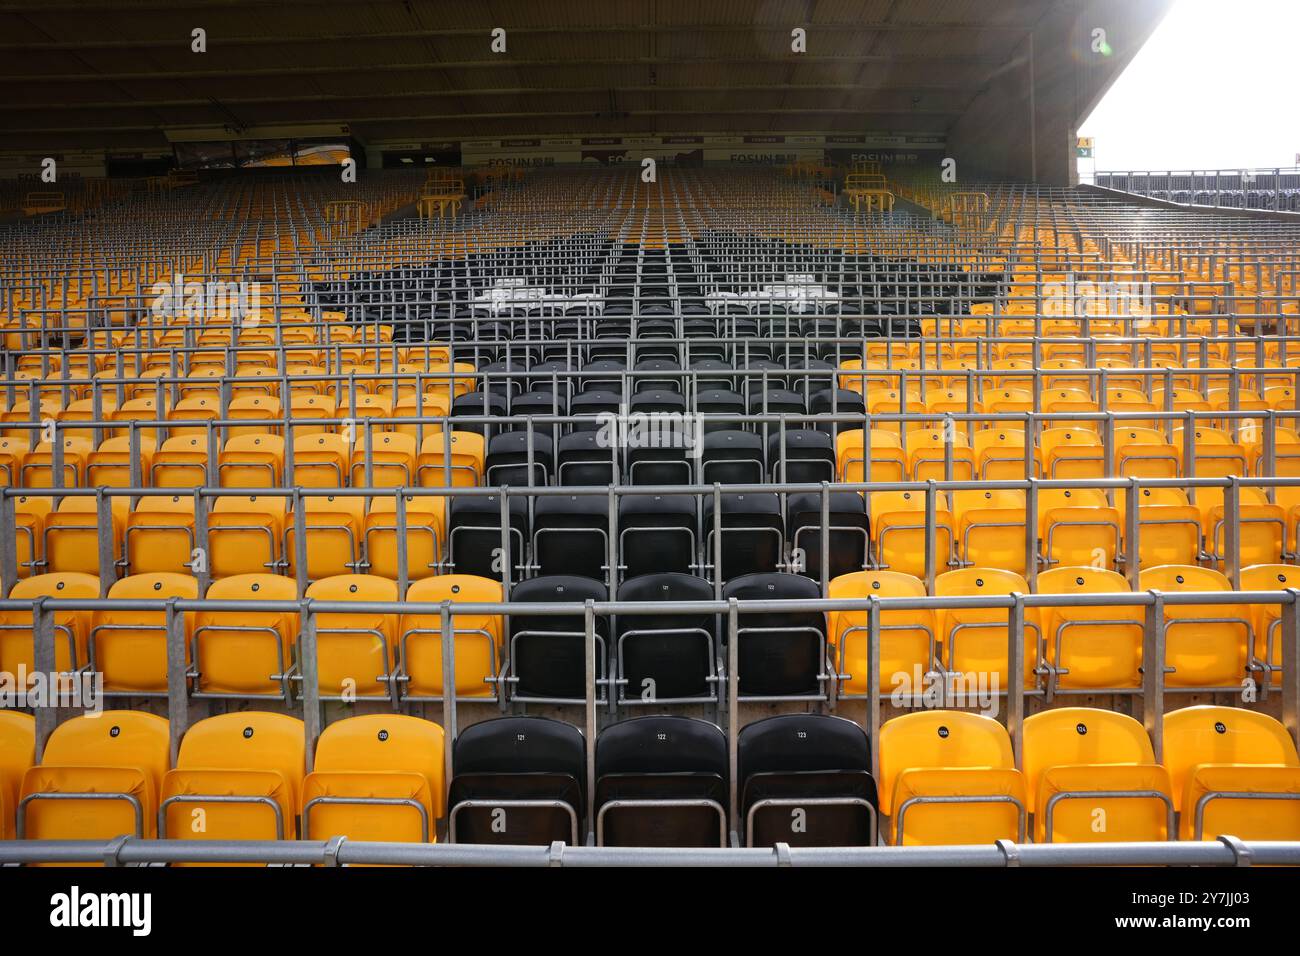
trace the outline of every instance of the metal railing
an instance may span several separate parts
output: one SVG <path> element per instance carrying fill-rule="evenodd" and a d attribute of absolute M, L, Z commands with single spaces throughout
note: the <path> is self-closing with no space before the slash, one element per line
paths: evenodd
<path fill-rule="evenodd" d="M 495 846 L 445 843 L 427 844 L 362 842 L 339 837 L 328 841 L 280 841 L 276 842 L 149 840 L 125 837 L 110 841 L 0 841 L 0 865 L 48 863 L 142 866 L 175 863 L 260 863 L 281 866 L 405 865 L 410 866 L 507 866 L 528 868 L 645 867 L 898 867 L 939 866 L 978 868 L 1085 866 L 1193 866 L 1228 867 L 1300 865 L 1300 842 L 1242 840 L 1229 835 L 1205 842 L 1034 844 L 1002 840 L 990 845 L 814 848 L 794 847 L 781 843 L 771 848 L 629 848 L 574 846 L 559 842 L 546 846 Z"/>
<path fill-rule="evenodd" d="M 1229 208 L 1300 212 L 1300 167 L 1274 167 L 1201 170 L 1098 171 L 1095 175 L 1095 185 L 1187 205 Z"/>

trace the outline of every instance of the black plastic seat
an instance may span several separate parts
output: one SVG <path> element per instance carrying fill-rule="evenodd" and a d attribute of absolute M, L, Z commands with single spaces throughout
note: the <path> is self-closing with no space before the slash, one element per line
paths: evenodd
<path fill-rule="evenodd" d="M 824 389 L 811 394 L 809 401 L 809 414 L 864 415 L 866 410 L 864 398 L 861 393 L 845 389 Z M 861 421 L 817 422 L 818 430 L 829 433 L 834 433 L 861 426 Z"/>
<path fill-rule="evenodd" d="M 866 566 L 869 537 L 869 521 L 863 496 L 853 492 L 831 492 L 828 496 L 829 579 L 861 570 Z M 817 580 L 821 579 L 821 496 L 818 492 L 788 495 L 786 525 L 792 548 L 798 548 L 803 556 L 802 572 Z"/>
<path fill-rule="evenodd" d="M 509 620 L 510 645 L 507 681 L 512 699 L 571 704 L 584 702 L 586 695 L 583 615 L 532 615 L 521 612 L 511 614 Z M 568 575 L 555 575 L 522 580 L 511 592 L 510 603 L 577 603 L 608 600 L 608 591 L 601 583 L 592 579 Z M 597 699 L 605 700 L 608 625 L 605 617 L 597 616 L 595 620 L 597 643 Z"/>
<path fill-rule="evenodd" d="M 582 430 L 562 436 L 558 444 L 557 467 L 558 484 L 572 486 L 602 486 L 619 483 L 614 450 L 606 438 L 598 430 Z"/>
<path fill-rule="evenodd" d="M 680 376 L 669 374 L 683 371 L 676 355 L 676 347 L 671 345 L 674 354 L 670 357 L 646 358 L 635 363 L 634 371 L 641 373 L 657 373 L 653 374 L 638 375 L 633 386 L 638 390 L 656 390 L 678 392 L 682 392 L 682 380 Z M 656 376 L 662 373 L 662 377 Z"/>
<path fill-rule="evenodd" d="M 744 611 L 743 606 L 739 619 L 738 679 L 740 696 L 751 699 L 777 699 L 824 696 L 825 672 L 825 616 L 817 612 L 794 612 Z M 727 582 L 723 590 L 723 600 L 734 598 L 740 601 L 817 599 L 822 595 L 817 583 L 801 575 L 775 572 L 745 575 Z"/>
<path fill-rule="evenodd" d="M 802 393 L 790 390 L 769 388 L 765 391 L 758 387 L 752 387 L 749 392 L 748 401 L 748 412 L 752 415 L 768 414 L 773 415 L 786 414 L 803 416 L 807 411 L 807 406 Z M 751 379 L 749 384 L 753 385 L 757 380 Z"/>
<path fill-rule="evenodd" d="M 691 368 L 696 374 L 696 383 L 698 388 L 702 390 L 734 390 L 736 383 L 736 373 L 734 368 L 722 358 L 718 357 L 702 358 L 692 362 Z"/>
<path fill-rule="evenodd" d="M 619 555 L 624 578 L 665 571 L 690 572 L 695 563 L 697 514 L 695 497 L 687 495 L 626 495 L 619 503 Z"/>
<path fill-rule="evenodd" d="M 715 630 L 716 615 L 683 611 L 670 614 L 619 615 L 617 619 L 616 659 L 619 684 L 618 702 L 654 704 L 716 699 L 717 645 Z M 624 582 L 618 592 L 618 601 L 674 604 L 714 600 L 713 586 L 701 578 L 681 573 L 645 574 Z"/>
<path fill-rule="evenodd" d="M 703 720 L 674 716 L 647 716 L 614 723 L 602 732 L 596 742 L 596 786 L 595 801 L 597 845 L 610 846 L 683 847 L 725 847 L 728 841 L 726 816 L 728 765 L 726 738 L 716 725 Z"/>
<path fill-rule="evenodd" d="M 761 437 L 751 432 L 736 430 L 722 430 L 708 433 L 703 436 L 703 447 L 701 459 L 701 483 L 744 484 L 760 484 L 764 479 L 764 445 Z"/>
<path fill-rule="evenodd" d="M 779 496 L 774 493 L 722 494 L 721 499 L 721 579 L 725 581 L 746 574 L 779 570 L 784 554 L 784 523 Z M 714 500 L 712 495 L 704 495 L 702 501 L 702 529 L 705 564 L 711 567 L 714 561 Z"/>
<path fill-rule="evenodd" d="M 580 846 L 584 833 L 586 790 L 585 742 L 581 730 L 568 723 L 543 717 L 502 717 L 479 722 L 462 729 L 453 746 L 453 774 L 449 791 L 449 830 L 452 843 L 511 845 L 548 845 L 556 841 Z"/>
<path fill-rule="evenodd" d="M 730 416 L 730 420 L 705 422 L 702 429 L 706 432 L 738 430 L 743 427 L 747 409 L 745 398 L 738 393 L 728 389 L 716 388 L 702 388 L 696 393 L 693 411 L 700 414 L 714 414 Z"/>
<path fill-rule="evenodd" d="M 493 416 L 504 418 L 507 414 L 507 403 L 504 391 L 494 384 L 492 393 L 486 396 L 480 391 L 466 393 L 456 397 L 453 401 L 450 412 L 452 418 Z M 454 422 L 453 429 L 485 434 L 485 425 L 477 423 Z"/>
<path fill-rule="evenodd" d="M 667 485 L 690 484 L 693 478 L 692 455 L 700 436 L 691 424 L 671 414 L 638 413 L 622 423 L 620 443 L 626 446 L 628 477 L 632 485 Z"/>
<path fill-rule="evenodd" d="M 589 577 L 599 581 L 607 580 L 609 516 L 608 497 L 593 495 L 573 495 L 557 496 L 548 495 L 538 497 L 534 505 L 533 526 L 533 569 L 540 575 L 566 574 Z"/>
<path fill-rule="evenodd" d="M 778 842 L 805 847 L 864 846 L 876 843 L 878 808 L 876 784 L 872 776 L 869 738 L 859 725 L 845 718 L 814 714 L 788 714 L 768 718 L 746 725 L 737 736 L 741 820 L 736 821 L 746 846 L 772 846 Z"/>
<path fill-rule="evenodd" d="M 530 416 L 563 416 L 568 414 L 567 401 L 562 393 L 555 393 L 546 388 L 525 392 L 518 395 L 510 402 L 510 415 L 515 418 Z M 550 429 L 551 425 L 537 425 L 538 429 Z"/>
<path fill-rule="evenodd" d="M 569 405 L 569 415 L 585 419 L 572 425 L 573 431 L 598 431 L 607 417 L 619 414 L 622 408 L 621 392 L 602 388 L 584 391 L 574 395 Z M 585 416 L 591 416 L 588 421 Z"/>
<path fill-rule="evenodd" d="M 554 455 L 552 438 L 546 433 L 532 431 L 531 465 L 530 469 L 529 434 L 528 430 L 513 430 L 494 435 L 489 439 L 485 463 L 487 484 L 494 487 L 505 486 L 547 485 L 554 470 Z"/>
<path fill-rule="evenodd" d="M 768 440 L 768 468 L 773 482 L 782 482 L 781 457 L 783 446 L 785 457 L 785 471 L 784 480 L 789 483 L 811 483 L 835 480 L 835 457 L 834 442 L 830 434 L 812 429 L 787 429 L 783 435 L 770 434 Z"/>
<path fill-rule="evenodd" d="M 685 396 L 678 391 L 659 388 L 642 388 L 630 395 L 629 410 L 635 413 L 649 414 L 656 413 L 684 414 L 687 410 Z"/>
<path fill-rule="evenodd" d="M 580 380 L 582 391 L 599 390 L 611 391 L 622 394 L 623 386 L 623 373 L 627 367 L 623 360 L 615 358 L 601 358 L 592 361 L 583 367 Z M 618 347 L 622 350 L 623 346 L 621 342 Z"/>
<path fill-rule="evenodd" d="M 504 576 L 501 505 L 500 495 L 485 496 L 458 496 L 452 499 L 448 532 L 450 573 L 473 574 L 501 581 Z M 523 568 L 527 559 L 526 547 L 529 536 L 527 502 L 521 497 L 512 496 L 509 500 L 509 534 L 510 562 L 516 573 Z"/>

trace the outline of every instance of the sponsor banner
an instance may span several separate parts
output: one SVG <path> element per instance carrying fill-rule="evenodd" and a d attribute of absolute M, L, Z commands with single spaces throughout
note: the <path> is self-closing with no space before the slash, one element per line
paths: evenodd
<path fill-rule="evenodd" d="M 888 147 L 884 148 L 864 145 L 858 148 L 825 148 L 823 162 L 832 165 L 850 166 L 855 162 L 861 160 L 877 161 L 897 165 L 923 165 L 932 163 L 937 167 L 944 157 L 946 151 L 941 148 Z"/>
<path fill-rule="evenodd" d="M 751 134 L 666 134 L 654 136 L 603 136 L 465 141 L 462 145 L 461 157 L 466 166 L 491 165 L 534 167 L 579 164 L 612 165 L 637 162 L 648 157 L 666 164 L 732 163 L 750 165 L 780 165 L 798 162 L 851 164 L 855 157 L 907 163 L 929 161 L 929 152 L 942 153 L 944 137 L 913 134 Z"/>

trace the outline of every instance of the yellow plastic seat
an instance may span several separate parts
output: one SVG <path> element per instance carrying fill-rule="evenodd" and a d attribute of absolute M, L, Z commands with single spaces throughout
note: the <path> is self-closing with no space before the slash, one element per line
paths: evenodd
<path fill-rule="evenodd" d="M 441 429 L 436 429 L 432 435 L 427 431 L 417 459 L 417 471 L 418 483 L 423 487 L 475 487 L 481 485 L 485 469 L 485 437 L 474 432 L 452 431 L 450 435 L 451 452 L 447 453 L 448 440 Z"/>
<path fill-rule="evenodd" d="M 12 840 L 16 838 L 16 816 L 23 776 L 34 763 L 35 740 L 35 720 L 33 716 L 20 711 L 2 710 L 0 714 L 0 840 Z"/>
<path fill-rule="evenodd" d="M 397 714 L 355 716 L 330 724 L 319 737 L 313 771 L 304 779 L 301 813 L 303 839 L 324 840 L 340 835 L 355 841 L 406 842 L 431 842 L 436 838 L 435 823 L 445 812 L 446 794 L 443 730 L 439 725 L 414 717 Z"/>
<path fill-rule="evenodd" d="M 1193 433 L 1192 463 L 1197 477 L 1249 476 L 1249 453 L 1244 446 L 1234 441 L 1228 432 L 1198 423 Z M 1177 424 L 1173 429 L 1172 444 L 1180 456 L 1183 476 L 1191 474 L 1185 454 L 1183 427 Z M 1198 499 L 1201 493 L 1210 489 L 1201 489 L 1198 493 Z"/>
<path fill-rule="evenodd" d="M 21 495 L 14 499 L 17 571 L 20 578 L 28 577 L 46 567 L 45 546 L 45 528 L 53 507 L 53 499 L 43 496 Z"/>
<path fill-rule="evenodd" d="M 59 725 L 49 737 L 40 764 L 29 768 L 23 776 L 19 824 L 24 839 L 73 839 L 105 841 L 125 834 L 149 839 L 155 837 L 159 789 L 169 764 L 168 721 L 146 712 L 120 710 L 75 717 Z"/>
<path fill-rule="evenodd" d="M 104 416 L 109 421 L 121 423 L 126 422 L 145 422 L 165 420 L 167 410 L 165 404 L 160 411 L 152 384 L 126 387 L 127 400 L 113 408 L 104 408 Z M 124 427 L 112 428 L 107 437 L 126 436 L 129 430 Z"/>
<path fill-rule="evenodd" d="M 129 438 L 124 436 L 104 440 L 87 458 L 86 473 L 86 486 L 91 487 L 132 487 L 131 468 L 133 461 Z M 156 449 L 156 441 L 150 435 L 141 435 L 138 444 L 141 482 L 146 485 L 151 481 L 153 459 Z"/>
<path fill-rule="evenodd" d="M 1008 612 L 1006 608 L 966 608 L 937 611 L 937 634 L 942 650 L 942 664 L 947 671 L 966 676 L 968 683 L 978 675 L 990 681 L 996 679 L 999 691 L 1009 687 L 1008 653 L 1009 649 Z M 937 576 L 933 592 L 937 596 L 1000 596 L 1031 593 L 1028 584 L 1017 572 L 981 567 L 959 569 Z M 1036 609 L 1028 608 L 1025 613 L 1023 681 L 1026 688 L 1035 686 L 1040 643 Z"/>
<path fill-rule="evenodd" d="M 872 481 L 893 482 L 907 480 L 907 463 L 898 434 L 882 429 L 871 429 L 870 449 L 868 453 L 862 428 L 839 432 L 836 439 L 837 469 L 841 481 L 849 483 L 860 483 L 866 480 L 868 457 L 870 461 L 870 477 Z"/>
<path fill-rule="evenodd" d="M 332 699 L 352 700 L 381 698 L 396 701 L 397 626 L 396 615 L 360 612 L 320 614 L 316 616 L 318 675 L 321 696 Z M 345 574 L 323 578 L 312 583 L 305 592 L 306 598 L 332 602 L 394 602 L 400 600 L 395 581 L 371 575 Z"/>
<path fill-rule="evenodd" d="M 1026 476 L 1026 460 L 1024 429 L 1003 427 L 999 422 L 998 427 L 979 430 L 974 433 L 972 441 L 973 451 L 977 462 L 979 478 L 985 480 L 1023 480 Z M 1029 474 L 1033 477 L 1041 476 L 1042 468 L 1040 451 L 1035 447 L 1030 449 Z"/>
<path fill-rule="evenodd" d="M 211 500 L 208 517 L 209 570 L 213 577 L 274 572 L 282 566 L 281 548 L 286 520 L 286 503 L 284 498 L 273 495 L 225 495 Z"/>
<path fill-rule="evenodd" d="M 1138 494 L 1139 545 L 1138 550 L 1140 567 L 1151 567 L 1164 565 L 1189 565 L 1198 562 L 1201 551 L 1201 527 L 1199 510 L 1190 504 L 1185 492 L 1178 488 L 1155 488 L 1143 487 Z M 1116 509 L 1120 516 L 1122 529 L 1127 529 L 1128 491 L 1115 493 Z M 1124 547 L 1128 546 L 1125 536 Z"/>
<path fill-rule="evenodd" d="M 965 564 L 996 568 L 1022 573 L 1026 570 L 1026 547 L 1024 539 L 1025 516 L 1025 492 L 1015 490 L 974 490 L 955 491 L 952 496 L 960 558 Z"/>
<path fill-rule="evenodd" d="M 500 615 L 454 614 L 452 618 L 456 697 L 493 698 L 498 694 L 491 681 L 500 674 L 503 625 Z M 441 634 L 441 615 L 437 613 L 407 613 L 399 621 L 401 670 L 406 679 L 403 695 L 409 698 L 441 698 L 444 692 Z M 426 578 L 411 584 L 405 600 L 439 605 L 443 602 L 499 603 L 503 600 L 501 583 L 473 575 L 453 574 Z"/>
<path fill-rule="evenodd" d="M 209 451 L 207 439 L 205 435 L 187 435 L 167 439 L 153 456 L 150 470 L 151 484 L 156 487 L 194 488 L 208 484 L 208 473 Z"/>
<path fill-rule="evenodd" d="M 1045 376 L 1045 388 L 1040 397 L 1042 412 L 1053 414 L 1080 413 L 1097 413 L 1100 407 L 1087 390 L 1088 386 L 1086 376 L 1082 378 Z M 1096 434 L 1101 423 L 1094 419 L 1067 420 L 1063 419 L 1051 419 L 1051 425 L 1044 431 L 1052 431 L 1061 428 L 1074 432 L 1089 432 Z M 1062 382 L 1073 382 L 1083 387 L 1062 387 Z M 1072 363 L 1072 367 L 1080 367 L 1080 363 Z M 1067 474 L 1059 477 L 1072 477 Z"/>
<path fill-rule="evenodd" d="M 1239 541 L 1236 551 L 1236 559 L 1239 564 L 1271 564 L 1281 561 L 1286 541 L 1287 515 L 1280 505 L 1269 503 L 1266 492 L 1262 488 L 1246 486 L 1238 488 Z M 1202 520 L 1205 538 L 1213 558 L 1222 564 L 1227 551 L 1225 539 L 1225 506 L 1219 502 L 1203 510 Z M 1219 492 L 1216 497 L 1221 503 L 1223 497 L 1220 489 L 1199 489 L 1198 504 L 1212 500 L 1204 491 Z"/>
<path fill-rule="evenodd" d="M 353 448 L 351 460 L 351 482 L 354 487 L 401 487 L 413 485 L 416 471 L 416 440 L 414 436 L 395 432 L 373 432 L 371 439 L 371 480 L 367 484 L 366 475 L 366 456 L 363 436 L 359 434 Z"/>
<path fill-rule="evenodd" d="M 189 573 L 193 567 L 197 543 L 195 537 L 195 499 L 189 495 L 155 496 L 142 497 L 128 519 L 125 531 L 126 552 L 129 570 L 132 574 L 158 572 Z"/>
<path fill-rule="evenodd" d="M 882 610 L 880 616 L 881 635 L 879 689 L 881 693 L 904 692 L 910 686 L 914 694 L 922 693 L 924 680 L 933 672 L 937 653 L 934 613 L 927 610 L 908 611 Z M 835 654 L 839 673 L 851 675 L 840 683 L 840 696 L 867 695 L 868 611 L 827 611 L 827 635 Z M 918 577 L 895 571 L 861 571 L 838 576 L 830 581 L 827 596 L 832 599 L 879 597 L 923 597 L 926 593 L 924 585 Z"/>
<path fill-rule="evenodd" d="M 196 696 L 211 695 L 288 698 L 290 673 L 293 667 L 293 650 L 298 632 L 299 616 L 291 612 L 239 612 L 199 611 L 195 616 L 193 631 L 194 688 Z M 294 579 L 272 574 L 256 573 L 237 575 L 212 581 L 206 596 L 208 600 L 276 601 L 297 601 L 297 588 Z"/>
<path fill-rule="evenodd" d="M 167 413 L 167 421 L 172 422 L 194 422 L 198 424 L 190 426 L 173 425 L 166 430 L 170 438 L 183 437 L 192 437 L 205 438 L 208 429 L 203 423 L 221 419 L 220 396 L 219 391 L 215 393 L 194 394 L 191 390 Z"/>
<path fill-rule="evenodd" d="M 305 732 L 302 720 L 283 714 L 239 711 L 210 717 L 191 725 L 181 742 L 175 767 L 162 778 L 160 797 L 160 838 L 186 840 L 274 840 L 295 838 L 300 794 L 305 773 Z"/>
<path fill-rule="evenodd" d="M 441 564 L 444 535 L 443 519 L 444 507 L 441 497 L 405 495 L 405 538 L 400 538 L 398 534 L 395 497 L 384 495 L 373 498 L 365 520 L 365 536 L 368 573 L 397 579 L 399 551 L 406 552 L 408 580 L 417 580 L 437 574 Z"/>
<path fill-rule="evenodd" d="M 22 467 L 31 451 L 30 441 L 27 434 L 0 437 L 0 479 L 6 487 L 20 487 L 22 480 Z"/>
<path fill-rule="evenodd" d="M 221 487 L 266 488 L 280 486 L 284 460 L 284 440 L 281 436 L 267 433 L 246 433 L 230 438 L 218 458 L 218 476 Z"/>
<path fill-rule="evenodd" d="M 25 458 L 20 468 L 20 486 L 30 488 L 55 488 L 54 473 L 54 456 L 52 442 L 41 441 Z M 86 438 L 70 436 L 63 438 L 62 482 L 57 486 L 66 488 L 84 486 L 87 461 L 92 451 L 92 442 Z"/>
<path fill-rule="evenodd" d="M 360 566 L 365 517 L 365 499 L 360 496 L 315 495 L 301 498 L 305 526 L 306 576 L 310 581 L 357 571 Z M 286 518 L 284 553 L 288 574 L 296 576 L 296 522 L 292 514 Z"/>
<path fill-rule="evenodd" d="M 150 695 L 166 694 L 168 687 L 165 617 L 164 612 L 110 609 L 93 612 L 88 642 L 89 658 L 92 668 L 103 673 L 105 692 Z M 165 600 L 169 598 L 194 599 L 198 597 L 198 581 L 187 575 L 172 573 L 133 574 L 119 580 L 109 590 L 107 597 L 111 600 Z M 192 614 L 184 616 L 185 640 L 188 652 L 193 624 Z"/>
<path fill-rule="evenodd" d="M 326 433 L 332 429 L 333 425 L 313 424 L 316 420 L 340 418 L 335 402 L 327 396 L 316 394 L 304 394 L 295 392 L 290 399 L 290 412 L 294 427 L 292 433 L 295 440 L 300 437 Z"/>
<path fill-rule="evenodd" d="M 1193 706 L 1165 714 L 1163 762 L 1170 774 L 1176 806 L 1179 812 L 1179 837 L 1185 840 L 1212 840 L 1223 834 L 1246 840 L 1300 840 L 1300 763 L 1294 742 L 1280 722 L 1264 714 L 1246 709 L 1209 706 Z"/>
<path fill-rule="evenodd" d="M 1174 669 L 1165 676 L 1169 688 L 1220 687 L 1240 688 L 1245 675 L 1245 664 L 1251 645 L 1250 612 L 1248 608 L 1229 604 L 1165 605 L 1166 665 Z M 1142 570 L 1138 583 L 1142 590 L 1154 589 L 1167 592 L 1197 592 L 1232 591 L 1231 585 L 1222 574 L 1212 569 L 1194 566 L 1162 566 Z"/>
<path fill-rule="evenodd" d="M 1050 678 L 1057 690 L 1074 691 L 1134 688 L 1140 686 L 1144 615 L 1140 607 L 1068 605 L 1038 608 Z M 1061 594 L 1130 593 L 1127 579 L 1113 571 L 1091 567 L 1061 567 L 1042 572 L 1037 576 L 1037 594 Z"/>
<path fill-rule="evenodd" d="M 1023 724 L 1023 762 L 1028 810 L 1034 817 L 1035 842 L 1104 842 L 1161 841 L 1173 838 L 1173 797 L 1167 769 L 1156 763 L 1150 739 L 1141 723 L 1126 715 L 1094 708 L 1070 707 L 1043 711 L 1026 718 Z"/>
<path fill-rule="evenodd" d="M 941 845 L 988 844 L 1000 839 L 1021 840 L 1025 828 L 1026 798 L 1024 780 L 1015 767 L 1010 740 L 1005 729 L 993 719 L 968 712 L 939 710 L 910 713 L 884 722 L 879 735 L 880 812 L 891 819 L 887 834 L 894 845 Z"/>
<path fill-rule="evenodd" d="M 904 491 L 900 492 L 871 492 L 870 497 L 870 525 L 872 536 L 873 559 L 880 569 L 901 572 L 923 578 L 925 574 L 925 544 L 926 534 L 925 495 L 919 492 Z M 947 570 L 954 552 L 954 536 L 952 516 L 948 509 L 945 494 L 936 494 L 934 566 L 937 574 Z"/>
<path fill-rule="evenodd" d="M 1256 604 L 1249 607 L 1254 643 L 1252 650 L 1252 666 L 1268 667 L 1265 679 L 1274 685 L 1280 684 L 1281 679 L 1282 649 L 1281 636 L 1278 632 L 1282 619 L 1282 607 L 1277 604 Z M 1240 572 L 1240 591 L 1277 591 L 1300 587 L 1300 567 L 1281 564 L 1263 564 L 1242 568 Z"/>
<path fill-rule="evenodd" d="M 283 418 L 283 409 L 279 399 L 269 394 L 254 393 L 246 387 L 244 393 L 230 400 L 227 416 L 230 420 L 260 421 L 262 424 L 227 426 L 226 437 L 228 441 L 241 435 L 256 434 L 277 433 L 276 427 L 267 422 Z"/>
<path fill-rule="evenodd" d="M 914 428 L 907 431 L 906 438 L 909 476 L 913 481 L 947 480 L 945 472 L 945 445 L 951 449 L 946 455 L 951 461 L 951 481 L 974 481 L 976 471 L 973 451 L 955 424 L 945 443 L 945 430 L 941 427 Z"/>
<path fill-rule="evenodd" d="M 100 574 L 99 564 L 97 506 L 95 497 L 87 496 L 67 496 L 61 501 L 57 510 L 44 517 L 44 556 L 47 572 L 76 571 L 96 575 Z M 122 554 L 123 536 L 129 514 L 129 497 L 116 496 L 111 499 L 111 527 L 109 531 L 114 556 Z"/>
<path fill-rule="evenodd" d="M 1164 433 L 1152 428 L 1133 427 L 1126 424 L 1117 424 L 1115 431 L 1115 462 L 1116 474 L 1123 477 L 1175 478 L 1179 476 L 1181 459 L 1177 449 L 1165 439 Z"/>
<path fill-rule="evenodd" d="M 16 683 L 18 674 L 25 670 L 30 679 L 36 672 L 32 614 L 25 610 L 0 610 L 0 672 L 9 674 Z M 8 596 L 14 600 L 35 600 L 42 597 L 86 600 L 97 599 L 100 595 L 100 582 L 97 576 L 75 572 L 36 575 L 18 580 Z M 86 663 L 86 646 L 90 614 L 83 611 L 59 611 L 54 614 L 55 668 L 62 673 L 70 672 Z"/>
<path fill-rule="evenodd" d="M 450 406 L 444 395 L 435 395 L 426 392 L 419 400 L 414 394 L 405 395 L 399 399 L 394 407 L 394 416 L 398 418 L 444 418 L 449 414 Z M 394 425 L 393 431 L 410 437 L 418 442 L 420 438 L 420 426 L 412 423 Z M 423 428 L 423 434 L 427 435 L 436 427 L 426 424 Z"/>
<path fill-rule="evenodd" d="M 1084 488 L 1062 489 L 1041 489 L 1038 498 L 1039 532 L 1042 556 L 1048 564 L 1069 566 L 1086 565 L 1097 567 L 1114 567 L 1121 540 L 1120 512 L 1110 506 L 1103 492 L 1097 489 Z"/>
<path fill-rule="evenodd" d="M 1105 459 L 1100 439 L 1096 432 L 1075 427 L 1071 428 L 1047 428 L 1040 433 L 1039 441 L 1046 477 L 1057 479 L 1102 478 L 1105 472 Z"/>
<path fill-rule="evenodd" d="M 302 435 L 295 434 L 293 446 L 294 464 L 292 479 L 290 484 L 302 487 L 319 488 L 339 488 L 347 485 L 350 448 L 348 441 L 343 435 L 319 432 Z"/>

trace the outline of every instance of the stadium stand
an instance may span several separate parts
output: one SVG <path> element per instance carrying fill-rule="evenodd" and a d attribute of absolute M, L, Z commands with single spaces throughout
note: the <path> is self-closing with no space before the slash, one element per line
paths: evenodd
<path fill-rule="evenodd" d="M 637 167 L 555 167 L 511 174 L 369 170 L 354 184 L 329 176 L 224 175 L 27 197 L 40 208 L 0 229 L 0 670 L 68 692 L 99 681 L 113 709 L 95 718 L 66 708 L 0 709 L 0 863 L 58 840 L 186 840 L 179 862 L 266 862 L 227 845 L 368 844 L 799 849 L 1300 840 L 1300 221 L 1137 205 L 1115 194 L 1046 183 L 946 181 L 908 165 L 852 161 L 830 168 L 663 165 L 649 183 Z"/>
<path fill-rule="evenodd" d="M 494 210 L 331 231 L 317 202 L 280 221 L 281 186 L 258 187 L 260 216 L 246 210 L 246 187 L 201 186 L 188 203 L 232 212 L 228 229 L 297 237 L 231 245 L 228 232 L 164 235 L 125 272 L 104 251 L 83 252 L 82 286 L 62 293 L 65 266 L 33 267 L 72 224 L 9 235 L 6 368 L 5 667 L 103 675 L 105 694 L 133 702 L 137 733 L 170 736 L 175 763 L 152 752 L 105 758 L 138 836 L 182 831 L 185 805 L 213 806 L 207 838 L 461 840 L 717 846 L 1194 839 L 1227 831 L 1300 839 L 1289 794 L 1295 744 L 1264 709 L 1295 706 L 1294 568 L 1300 507 L 1291 489 L 1300 350 L 1284 331 L 1300 300 L 1273 250 L 1300 238 L 1299 227 L 1151 215 L 1083 193 L 989 184 L 977 204 L 935 184 L 889 183 L 937 218 L 819 207 L 811 190 L 776 173 L 670 169 L 652 190 L 631 172 L 551 170 L 502 187 Z M 57 743 L 75 728 L 36 718 L 40 758 L 5 802 L 6 830 L 31 837 L 112 831 L 123 808 L 43 806 L 79 765 Z M 275 275 L 270 301 L 193 320 L 156 311 L 143 290 L 168 242 L 218 276 Z M 1212 751 L 1192 727 L 1204 704 L 1160 714 L 1164 698 L 1223 701 L 1245 688 L 1241 753 Z M 1241 792 L 1277 799 L 1277 814 L 1249 825 L 1230 816 Z M 128 202 L 119 215 L 169 219 L 176 198 Z M 1251 256 L 1260 284 L 1234 296 L 1225 275 Z M 5 766 L 30 761 L 30 733 L 15 724 Z M 378 209 L 401 198 L 402 178 L 370 187 Z M 211 699 L 260 708 L 196 719 Z M 1081 283 L 1117 285 L 1119 298 L 1094 299 Z M 1007 715 L 1003 723 L 969 711 L 980 699 Z M 1113 822 L 1100 833 L 1088 826 L 1096 802 Z M 329 700 L 374 711 L 340 720 Z M 1136 698 L 1143 722 L 1109 709 Z"/>

